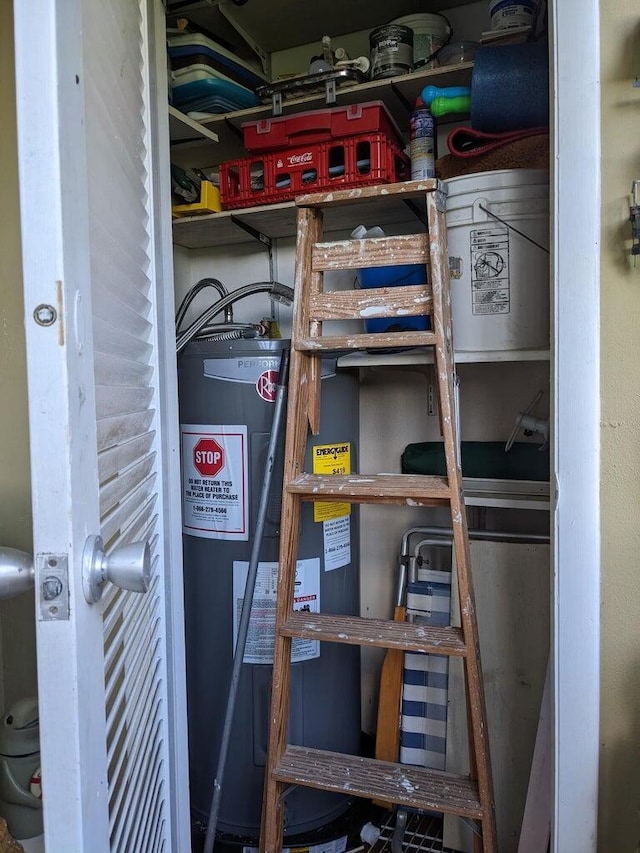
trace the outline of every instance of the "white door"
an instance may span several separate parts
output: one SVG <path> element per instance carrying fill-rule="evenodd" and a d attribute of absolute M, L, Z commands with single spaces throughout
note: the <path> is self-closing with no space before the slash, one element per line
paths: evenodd
<path fill-rule="evenodd" d="M 27 338 L 36 579 L 36 610 L 45 836 L 48 853 L 188 851 L 189 835 L 176 383 L 169 212 L 168 151 L 163 16 L 160 0 L 34 0 L 14 4 L 22 234 Z M 99 602 L 89 604 L 83 591 L 83 551 L 90 536 L 101 536 L 108 554 L 125 544 L 145 540 L 151 549 L 151 580 L 147 594 L 123 590 L 107 579 Z"/>

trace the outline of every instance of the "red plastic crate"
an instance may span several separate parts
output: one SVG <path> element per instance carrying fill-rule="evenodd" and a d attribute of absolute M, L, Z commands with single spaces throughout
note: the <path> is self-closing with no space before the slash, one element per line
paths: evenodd
<path fill-rule="evenodd" d="M 382 133 L 402 147 L 402 135 L 382 101 L 364 103 L 310 111 L 274 118 L 268 118 L 242 124 L 245 149 L 250 152 L 260 152 L 283 150 L 290 146 L 310 145 L 316 143 L 375 133 Z"/>
<path fill-rule="evenodd" d="M 223 209 L 232 209 L 291 200 L 302 193 L 329 191 L 336 188 L 346 188 L 408 180 L 410 176 L 410 161 L 398 146 L 382 132 L 309 145 L 305 147 L 289 148 L 284 151 L 260 154 L 224 163 L 220 167 L 220 190 Z"/>

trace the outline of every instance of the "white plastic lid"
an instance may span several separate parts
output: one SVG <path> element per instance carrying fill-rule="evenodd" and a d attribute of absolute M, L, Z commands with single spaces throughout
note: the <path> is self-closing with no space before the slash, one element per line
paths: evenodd
<path fill-rule="evenodd" d="M 367 231 L 367 227 L 361 224 L 356 227 L 351 233 L 351 239 L 362 239 L 366 237 Z"/>

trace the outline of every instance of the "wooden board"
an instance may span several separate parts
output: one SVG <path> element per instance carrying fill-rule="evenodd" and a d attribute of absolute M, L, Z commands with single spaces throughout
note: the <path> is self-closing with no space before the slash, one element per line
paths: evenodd
<path fill-rule="evenodd" d="M 354 269 L 411 264 L 427 264 L 429 260 L 429 246 L 426 234 L 408 234 L 400 236 L 358 239 L 318 243 L 312 248 L 312 268 L 317 271 Z"/>
<path fill-rule="evenodd" d="M 473 575 L 479 624 L 479 635 L 487 702 L 487 713 L 495 795 L 499 850 L 503 853 L 514 853 L 517 849 L 537 728 L 548 654 L 549 622 L 549 546 L 496 543 L 475 541 L 471 543 Z M 461 773 L 467 770 L 467 731 L 461 665 L 454 659 L 450 659 L 449 714 L 447 729 L 447 771 Z M 474 850 L 471 833 L 459 820 L 446 818 L 445 823 L 444 846 L 469 853 Z M 456 596 L 452 589 L 452 603 Z"/>

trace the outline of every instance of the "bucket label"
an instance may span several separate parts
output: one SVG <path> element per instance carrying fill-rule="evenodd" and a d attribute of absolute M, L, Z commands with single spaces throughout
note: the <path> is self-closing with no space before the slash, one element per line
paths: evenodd
<path fill-rule="evenodd" d="M 203 538 L 248 541 L 248 476 L 247 425 L 234 425 L 228 426 L 181 424 L 183 533 Z"/>
<path fill-rule="evenodd" d="M 322 475 L 343 475 L 351 473 L 350 456 L 351 445 L 348 441 L 329 445 L 317 445 L 312 448 L 313 474 Z M 320 522 L 340 518 L 350 514 L 352 506 L 348 503 L 314 502 L 314 522 Z"/>
<path fill-rule="evenodd" d="M 247 664 L 273 664 L 278 562 L 259 562 L 243 662 Z M 298 561 L 296 567 L 294 602 L 294 610 L 317 614 L 320 609 L 320 561 L 317 557 Z M 235 649 L 249 566 L 247 561 L 233 561 L 233 633 Z M 320 657 L 320 641 L 296 637 L 292 643 L 292 663 Z"/>
<path fill-rule="evenodd" d="M 451 279 L 459 280 L 463 274 L 462 261 L 462 257 L 449 256 L 449 270 Z"/>
<path fill-rule="evenodd" d="M 510 314 L 509 232 L 506 225 L 497 224 L 472 230 L 470 234 L 471 282 L 472 314 L 477 315 Z"/>

